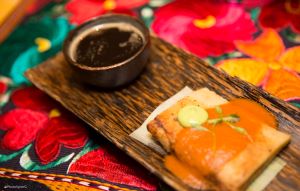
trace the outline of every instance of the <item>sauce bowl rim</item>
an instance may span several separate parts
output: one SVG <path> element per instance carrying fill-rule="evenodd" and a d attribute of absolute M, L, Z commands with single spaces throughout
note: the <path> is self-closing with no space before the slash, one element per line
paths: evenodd
<path fill-rule="evenodd" d="M 65 57 L 66 60 L 73 65 L 81 69 L 85 70 L 94 71 L 109 70 L 117 68 L 127 64 L 134 60 L 137 57 L 144 52 L 148 45 L 150 40 L 150 34 L 149 30 L 145 25 L 143 22 L 136 18 L 125 14 L 121 14 L 109 13 L 111 14 L 107 14 L 100 16 L 95 17 L 79 25 L 71 31 L 69 33 L 63 44 L 63 53 Z M 92 24 L 95 23 L 99 21 L 100 20 L 104 20 L 108 18 L 112 18 L 115 17 L 119 17 L 120 21 L 120 23 L 124 22 L 125 23 L 131 25 L 141 32 L 141 34 L 144 40 L 143 45 L 134 55 L 121 62 L 115 63 L 111 65 L 107 66 L 98 66 L 94 67 L 85 65 L 78 62 L 71 58 L 69 49 L 73 39 L 76 37 L 78 32 L 85 27 L 89 28 L 88 25 L 91 25 L 91 27 L 98 26 Z M 141 30 L 137 27 L 135 27 L 131 22 L 137 23 L 141 28 L 142 26 L 142 30 Z M 130 20 L 132 22 L 127 21 Z M 111 22 L 106 22 L 109 23 Z M 97 24 L 100 25 L 102 24 Z"/>

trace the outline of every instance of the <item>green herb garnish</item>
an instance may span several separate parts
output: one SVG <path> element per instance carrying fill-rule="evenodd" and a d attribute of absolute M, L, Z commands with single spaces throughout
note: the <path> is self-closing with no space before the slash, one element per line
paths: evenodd
<path fill-rule="evenodd" d="M 192 126 L 193 129 L 203 131 L 210 131 L 208 129 L 204 127 L 199 125 L 198 126 L 194 125 L 196 126 Z"/>
<path fill-rule="evenodd" d="M 239 122 L 240 121 L 240 117 L 236 114 L 231 114 L 227 116 L 224 116 L 223 113 L 222 108 L 219 106 L 215 107 L 215 109 L 219 116 L 220 117 L 216 118 L 207 120 L 208 125 L 209 124 L 212 124 L 214 126 L 216 125 L 224 122 L 225 123 L 231 128 L 239 133 L 240 133 L 248 137 L 249 140 L 252 140 L 246 129 L 243 128 L 235 125 L 235 123 Z"/>
<path fill-rule="evenodd" d="M 206 122 L 209 124 L 213 124 L 214 125 L 219 124 L 223 122 L 235 123 L 239 121 L 240 119 L 238 115 L 236 114 L 230 114 L 230 115 L 223 117 L 216 118 L 212 119 L 210 119 Z"/>
<path fill-rule="evenodd" d="M 221 107 L 220 106 L 216 106 L 215 109 L 218 114 L 222 116 L 223 112 Z"/>
<path fill-rule="evenodd" d="M 231 128 L 241 134 L 245 135 L 248 139 L 252 141 L 252 140 L 246 129 L 243 128 L 236 125 L 235 124 L 240 121 L 240 117 L 236 114 L 232 114 L 225 116 L 224 116 L 222 108 L 220 106 L 216 106 L 215 109 L 216 113 L 220 116 L 218 118 L 208 119 L 208 114 L 205 109 L 195 105 L 188 105 L 182 108 L 181 108 L 179 112 L 177 117 L 180 124 L 184 127 L 202 131 L 207 131 L 212 132 L 207 128 L 206 128 L 201 125 L 205 122 L 214 126 L 218 124 L 224 123 L 226 124 Z"/>
<path fill-rule="evenodd" d="M 243 134 L 244 135 L 252 142 L 253 141 L 251 137 L 246 130 L 246 129 L 243 128 L 235 125 L 231 123 L 226 123 L 226 124 L 239 133 Z"/>
<path fill-rule="evenodd" d="M 242 134 L 246 135 L 247 133 L 247 132 L 244 128 L 234 125 L 230 123 L 227 123 L 228 125 L 229 126 L 236 131 Z"/>

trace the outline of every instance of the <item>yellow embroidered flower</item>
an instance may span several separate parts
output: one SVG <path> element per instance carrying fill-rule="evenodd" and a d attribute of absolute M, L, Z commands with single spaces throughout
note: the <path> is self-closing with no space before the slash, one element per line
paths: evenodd
<path fill-rule="evenodd" d="M 48 115 L 50 119 L 51 118 L 62 116 L 61 115 L 61 114 L 59 110 L 55 108 L 56 109 L 52 109 L 49 113 Z"/>
<path fill-rule="evenodd" d="M 281 38 L 275 30 L 271 29 L 265 29 L 262 34 L 253 41 L 246 42 L 244 41 L 237 41 L 235 44 L 238 50 L 252 58 L 242 58 L 230 59 L 219 62 L 216 66 L 222 69 L 231 75 L 236 76 L 255 85 L 258 85 L 270 93 L 280 98 L 285 100 L 300 99 L 300 76 L 297 74 L 300 73 L 300 46 L 296 46 L 292 48 L 286 49 Z"/>
<path fill-rule="evenodd" d="M 51 41 L 48 40 L 48 39 L 40 37 L 37 37 L 35 40 L 35 42 L 37 46 L 38 51 L 42 53 L 43 52 L 45 52 L 51 48 Z"/>

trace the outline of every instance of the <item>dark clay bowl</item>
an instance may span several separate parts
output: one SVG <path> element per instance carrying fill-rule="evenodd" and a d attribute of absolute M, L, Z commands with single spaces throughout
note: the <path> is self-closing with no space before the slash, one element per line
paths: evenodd
<path fill-rule="evenodd" d="M 65 58 L 72 68 L 74 72 L 74 77 L 88 84 L 100 87 L 107 88 L 112 88 L 127 84 L 133 80 L 141 73 L 147 62 L 149 55 L 149 48 L 150 44 L 149 31 L 145 25 L 137 19 L 129 16 L 118 14 L 111 14 L 95 18 L 77 27 L 70 32 L 64 43 L 63 47 L 63 51 Z M 109 23 L 124 23 L 129 24 L 133 26 L 140 31 L 140 34 L 144 40 L 142 47 L 131 57 L 121 62 L 112 65 L 106 66 L 100 66 L 94 67 L 88 66 L 83 63 L 78 63 L 71 55 L 70 46 L 74 39 L 78 38 L 78 35 L 87 30 L 96 26 Z"/>

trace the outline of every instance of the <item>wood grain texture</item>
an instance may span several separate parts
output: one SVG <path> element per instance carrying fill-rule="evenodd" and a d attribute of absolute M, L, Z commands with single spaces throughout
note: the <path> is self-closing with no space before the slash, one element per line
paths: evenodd
<path fill-rule="evenodd" d="M 252 99 L 262 105 L 276 116 L 281 131 L 291 134 L 293 140 L 290 144 L 279 156 L 289 163 L 272 182 L 266 189 L 278 191 L 285 190 L 300 190 L 300 110 L 297 108 L 281 100 L 277 99 L 260 89 L 236 78 L 231 77 L 223 72 L 216 69 L 196 57 L 181 50 L 155 37 L 152 37 L 151 56 L 149 63 L 140 77 L 130 85 L 116 90 L 105 90 L 89 87 L 73 79 L 71 70 L 61 53 L 35 68 L 28 71 L 26 75 L 32 83 L 58 101 L 64 106 L 140 163 L 153 173 L 177 190 L 192 190 L 164 168 L 163 161 L 163 156 L 139 142 L 128 136 L 133 131 L 138 128 L 153 110 L 161 103 L 177 92 L 185 86 L 195 89 L 203 87 L 207 87 L 227 99 L 231 99 L 241 97 Z"/>

